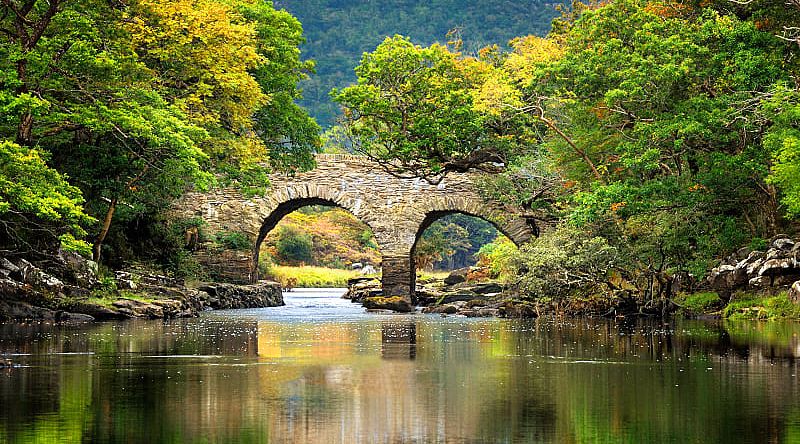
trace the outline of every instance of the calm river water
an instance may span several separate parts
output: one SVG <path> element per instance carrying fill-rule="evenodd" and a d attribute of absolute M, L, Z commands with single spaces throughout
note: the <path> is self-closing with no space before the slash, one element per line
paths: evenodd
<path fill-rule="evenodd" d="M 0 370 L 0 443 L 92 442 L 153 443 L 518 443 L 541 442 L 576 443 L 612 442 L 653 443 L 800 442 L 800 396 L 797 358 L 800 354 L 800 324 L 679 321 L 668 325 L 643 321 L 624 323 L 603 320 L 527 321 L 452 318 L 424 315 L 370 315 L 339 297 L 338 290 L 299 290 L 287 294 L 287 307 L 211 312 L 195 320 L 139 321 L 72 326 L 35 325 L 0 325 L 0 351 L 19 366 Z"/>

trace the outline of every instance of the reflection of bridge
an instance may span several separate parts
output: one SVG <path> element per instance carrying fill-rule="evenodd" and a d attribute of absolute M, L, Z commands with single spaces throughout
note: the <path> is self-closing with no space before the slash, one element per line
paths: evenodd
<path fill-rule="evenodd" d="M 449 174 L 438 184 L 431 184 L 422 179 L 395 177 L 365 157 L 348 155 L 317 155 L 317 168 L 293 176 L 274 174 L 270 176 L 271 188 L 265 195 L 248 198 L 232 188 L 216 190 L 210 193 L 191 193 L 176 208 L 179 217 L 201 217 L 206 223 L 208 232 L 231 231 L 243 233 L 254 241 L 255 248 L 248 269 L 242 276 L 251 281 L 257 279 L 257 266 L 260 243 L 284 216 L 299 208 L 309 205 L 332 205 L 346 209 L 373 231 L 382 256 L 383 286 L 385 295 L 400 295 L 413 298 L 415 281 L 414 248 L 421 234 L 432 222 L 448 214 L 461 213 L 481 218 L 489 222 L 518 245 L 536 235 L 536 227 L 480 197 L 475 183 L 476 173 Z"/>

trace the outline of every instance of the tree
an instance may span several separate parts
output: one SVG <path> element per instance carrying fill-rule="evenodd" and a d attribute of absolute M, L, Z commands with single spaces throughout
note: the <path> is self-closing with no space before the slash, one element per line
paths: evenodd
<path fill-rule="evenodd" d="M 83 200 L 78 189 L 68 184 L 65 177 L 46 165 L 46 154 L 39 150 L 26 147 L 7 141 L 0 141 L 0 224 L 2 245 L 11 249 L 2 253 L 7 254 L 36 254 L 46 250 L 49 245 L 56 239 L 60 240 L 63 247 L 85 253 L 89 250 L 89 245 L 79 240 L 85 235 L 84 226 L 92 221 L 82 209 Z M 26 232 L 33 232 L 35 236 L 22 236 Z"/>
<path fill-rule="evenodd" d="M 416 266 L 422 270 L 432 267 L 435 262 L 440 261 L 462 251 L 469 250 L 472 246 L 469 240 L 469 231 L 465 228 L 455 223 L 451 222 L 438 223 L 438 221 L 432 224 L 421 236 L 414 248 Z"/>
<path fill-rule="evenodd" d="M 123 220 L 158 211 L 191 186 L 201 189 L 214 183 L 213 172 L 224 172 L 240 185 L 264 185 L 265 171 L 254 166 L 269 158 L 268 149 L 286 166 L 289 156 L 297 156 L 308 167 L 310 151 L 318 145 L 314 122 L 291 102 L 297 97 L 296 83 L 311 65 L 299 61 L 300 26 L 292 17 L 261 1 L 173 0 L 165 2 L 138 0 L 126 5 L 93 0 L 51 1 L 24 1 L 4 0 L 0 17 L 0 105 L 5 112 L 0 124 L 0 135 L 52 152 L 52 164 L 77 184 L 87 199 L 87 209 L 101 220 L 94 241 L 94 257 L 98 258 L 113 220 Z"/>
<path fill-rule="evenodd" d="M 696 272 L 706 269 L 713 257 L 731 252 L 751 237 L 769 237 L 778 229 L 779 219 L 775 190 L 765 182 L 771 157 L 760 145 L 765 123 L 756 112 L 759 99 L 787 75 L 784 63 L 784 46 L 779 39 L 747 21 L 706 8 L 695 8 L 681 2 L 621 0 L 579 8 L 566 22 L 559 23 L 550 39 L 562 45 L 562 55 L 533 70 L 525 91 L 534 106 L 544 109 L 566 136 L 552 129 L 544 145 L 551 165 L 567 185 L 567 214 L 572 223 L 603 235 L 618 245 L 629 244 L 636 248 L 621 248 L 636 255 L 637 267 L 657 273 L 689 269 Z"/>
<path fill-rule="evenodd" d="M 461 55 L 438 43 L 425 48 L 412 44 L 407 38 L 397 36 L 385 39 L 372 53 L 365 53 L 360 65 L 356 69 L 358 80 L 355 85 L 332 92 L 334 100 L 344 107 L 344 126 L 352 137 L 354 148 L 378 161 L 397 174 L 436 180 L 449 171 L 466 171 L 474 168 L 495 166 L 506 163 L 516 150 L 528 143 L 530 135 L 526 128 L 527 117 L 515 111 L 514 105 L 521 104 L 519 91 L 512 86 L 502 71 L 486 61 Z"/>

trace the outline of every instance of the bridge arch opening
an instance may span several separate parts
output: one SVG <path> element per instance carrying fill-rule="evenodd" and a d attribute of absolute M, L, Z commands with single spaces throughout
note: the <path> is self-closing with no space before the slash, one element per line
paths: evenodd
<path fill-rule="evenodd" d="M 417 275 L 424 271 L 449 271 L 478 265 L 478 252 L 487 244 L 499 244 L 510 242 L 515 246 L 519 246 L 501 224 L 481 215 L 462 210 L 436 210 L 426 214 L 416 233 L 411 253 L 412 288 L 415 288 Z"/>
<path fill-rule="evenodd" d="M 292 266 L 305 265 L 342 270 L 316 270 L 340 277 L 346 274 L 344 270 L 350 270 L 352 274 L 363 271 L 367 273 L 378 268 L 381 258 L 380 251 L 372 229 L 367 222 L 356 216 L 351 209 L 334 200 L 320 197 L 300 197 L 287 200 L 279 204 L 264 218 L 255 243 L 253 253 L 254 274 L 256 279 L 265 277 L 265 264 L 285 265 Z M 273 273 L 286 272 L 287 268 L 277 267 Z M 279 280 L 286 285 L 285 276 Z M 358 271 L 354 272 L 353 265 L 357 265 Z M 281 277 L 276 274 L 270 277 L 277 278 Z"/>

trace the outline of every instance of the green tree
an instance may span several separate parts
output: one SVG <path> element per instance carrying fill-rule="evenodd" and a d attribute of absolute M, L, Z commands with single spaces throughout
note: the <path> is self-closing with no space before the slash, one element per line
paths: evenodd
<path fill-rule="evenodd" d="M 0 237 L 4 240 L 3 245 L 12 249 L 11 253 L 37 253 L 44 250 L 58 238 L 64 247 L 84 253 L 88 251 L 90 245 L 79 240 L 85 235 L 84 226 L 91 222 L 91 218 L 82 209 L 83 200 L 78 189 L 68 184 L 65 177 L 47 166 L 45 153 L 37 149 L 24 147 L 12 142 L 0 141 L 0 227 L 2 231 Z M 26 232 L 33 232 L 36 236 L 22 236 Z"/>
<path fill-rule="evenodd" d="M 469 231 L 465 228 L 451 221 L 447 221 L 440 223 L 437 221 L 427 228 L 417 242 L 414 249 L 416 266 L 421 270 L 431 268 L 435 262 L 445 259 L 459 252 L 468 251 L 472 246 L 469 239 Z"/>
<path fill-rule="evenodd" d="M 664 277 L 677 270 L 703 271 L 715 256 L 726 254 L 754 236 L 768 236 L 777 231 L 780 221 L 775 189 L 765 182 L 771 157 L 760 145 L 764 127 L 757 111 L 760 98 L 787 75 L 784 59 L 784 44 L 772 34 L 760 31 L 755 23 L 706 8 L 695 8 L 680 2 L 651 2 L 636 0 L 621 0 L 578 9 L 564 21 L 558 22 L 550 39 L 562 45 L 562 55 L 533 70 L 526 87 L 532 110 L 546 114 L 563 133 L 552 130 L 544 146 L 553 169 L 565 180 L 567 211 L 570 222 L 603 235 L 634 257 L 637 268 Z"/>
<path fill-rule="evenodd" d="M 506 163 L 515 151 L 529 142 L 530 135 L 526 129 L 527 116 L 516 112 L 516 106 L 522 105 L 520 94 L 501 70 L 486 61 L 462 55 L 438 44 L 423 48 L 400 36 L 385 39 L 373 52 L 365 54 L 356 70 L 358 80 L 355 85 L 331 92 L 335 101 L 344 107 L 344 126 L 352 138 L 354 149 L 375 159 L 397 174 L 436 179 L 448 171 L 460 171 Z"/>
<path fill-rule="evenodd" d="M 37 146 L 52 153 L 52 165 L 80 187 L 87 200 L 87 209 L 102 222 L 94 231 L 94 256 L 98 259 L 113 220 L 126 220 L 159 211 L 189 187 L 204 188 L 214 183 L 212 172 L 226 172 L 238 185 L 264 185 L 265 171 L 256 165 L 273 157 L 275 166 L 291 164 L 290 156 L 297 156 L 299 166 L 309 166 L 312 151 L 318 144 L 315 123 L 291 102 L 298 97 L 296 83 L 311 66 L 299 60 L 300 24 L 290 16 L 261 1 L 174 0 L 159 2 L 140 0 L 127 4 L 90 0 L 52 1 L 8 1 L 3 1 L 0 22 L 0 106 L 4 111 L 0 126 L 0 135 L 26 146 Z"/>

